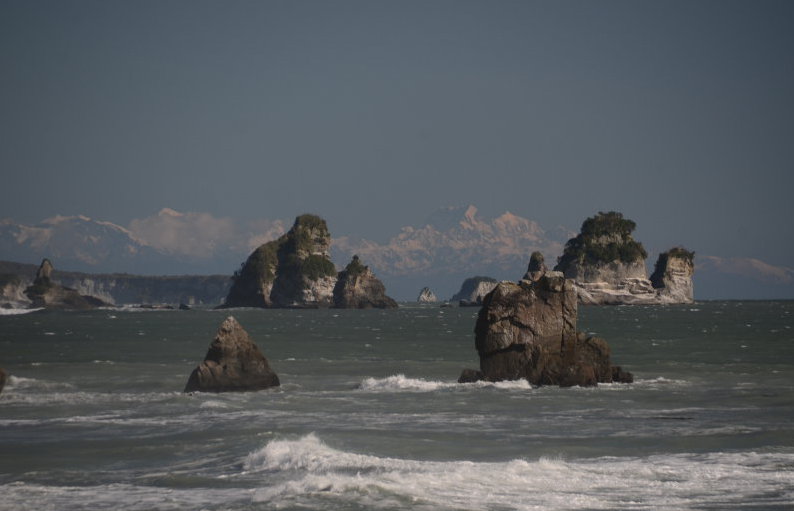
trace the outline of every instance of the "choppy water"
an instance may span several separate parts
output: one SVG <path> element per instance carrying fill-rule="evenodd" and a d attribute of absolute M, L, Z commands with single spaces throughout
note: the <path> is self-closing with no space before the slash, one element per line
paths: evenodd
<path fill-rule="evenodd" d="M 532 388 L 524 382 L 455 384 L 461 368 L 478 366 L 472 332 L 477 309 L 407 306 L 392 311 L 276 310 L 238 310 L 232 312 L 262 348 L 283 383 L 279 389 L 248 393 L 182 395 L 189 372 L 202 358 L 226 312 L 203 311 L 44 313 L 0 316 L 0 364 L 13 375 L 0 397 L 0 510 L 334 509 L 520 510 L 537 509 L 794 509 L 794 302 L 704 302 L 689 306 L 580 308 L 579 327 L 609 340 L 614 362 L 635 373 L 636 384 L 586 388 Z"/>

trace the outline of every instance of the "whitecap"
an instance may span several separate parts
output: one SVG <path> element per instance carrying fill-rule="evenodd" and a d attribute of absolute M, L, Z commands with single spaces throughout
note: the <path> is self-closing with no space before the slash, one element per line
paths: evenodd
<path fill-rule="evenodd" d="M 243 472 L 248 478 L 261 473 L 262 485 L 253 496 L 254 502 L 276 508 L 309 508 L 341 506 L 370 509 L 451 509 L 466 510 L 499 509 L 521 511 L 535 509 L 650 509 L 721 508 L 740 506 L 761 496 L 769 507 L 787 505 L 794 494 L 794 453 L 731 452 L 727 453 L 659 455 L 644 457 L 608 457 L 572 460 L 555 458 L 515 459 L 502 462 L 428 461 L 383 457 L 335 449 L 311 434 L 294 440 L 274 440 L 248 455 L 243 462 Z"/>
<path fill-rule="evenodd" d="M 27 314 L 38 311 L 43 310 L 43 308 L 25 309 L 27 308 L 9 308 L 11 309 L 0 308 L 0 316 L 5 315 L 18 315 Z"/>
<path fill-rule="evenodd" d="M 65 382 L 61 382 L 10 375 L 3 391 L 49 391 L 61 389 L 73 389 L 74 386 Z"/>
<path fill-rule="evenodd" d="M 358 387 L 359 390 L 374 392 L 398 392 L 402 391 L 415 392 L 430 392 L 448 389 L 492 388 L 503 389 L 531 389 L 529 382 L 523 379 L 517 380 L 494 382 L 481 381 L 472 383 L 464 383 L 427 380 L 420 378 L 409 378 L 402 374 L 398 374 L 383 378 L 370 377 L 363 380 Z"/>

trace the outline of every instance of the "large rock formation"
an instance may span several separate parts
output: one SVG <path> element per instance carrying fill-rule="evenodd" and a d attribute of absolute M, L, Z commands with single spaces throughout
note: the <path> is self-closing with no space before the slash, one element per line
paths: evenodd
<path fill-rule="evenodd" d="M 333 292 L 337 277 L 336 269 L 329 257 L 330 235 L 325 221 L 318 216 L 306 214 L 298 217 L 289 232 L 276 240 L 263 244 L 252 253 L 233 278 L 233 283 L 225 301 L 224 307 L 330 307 L 333 303 Z"/>
<path fill-rule="evenodd" d="M 558 272 L 549 272 L 534 281 L 524 279 L 519 283 L 501 282 L 484 299 L 475 328 L 475 345 L 480 357 L 480 371 L 465 370 L 458 381 L 467 382 L 482 379 L 490 381 L 525 379 L 534 385 L 594 385 L 600 382 L 632 382 L 632 376 L 611 365 L 609 347 L 605 340 L 576 333 L 577 313 L 577 296 L 573 283 Z"/>
<path fill-rule="evenodd" d="M 290 231 L 278 239 L 264 244 L 256 249 L 233 277 L 233 283 L 223 307 L 304 308 L 330 307 L 345 308 L 389 308 L 397 306 L 396 302 L 385 295 L 385 288 L 368 267 L 364 266 L 356 255 L 344 271 L 338 273 L 329 256 L 331 238 L 325 221 L 320 217 L 308 214 L 297 217 Z"/>
<path fill-rule="evenodd" d="M 438 302 L 437 296 L 431 291 L 429 287 L 424 287 L 420 292 L 417 298 L 417 302 L 422 303 L 434 303 Z"/>
<path fill-rule="evenodd" d="M 580 304 L 653 304 L 690 303 L 693 299 L 691 278 L 694 270 L 690 259 L 689 269 L 685 271 L 683 265 L 677 266 L 666 280 L 659 277 L 657 286 L 648 279 L 645 264 L 647 253 L 641 243 L 634 240 L 631 234 L 637 225 L 616 212 L 601 212 L 583 222 L 580 234 L 567 242 L 563 253 L 554 269 L 563 272 L 566 278 L 572 279 Z M 662 267 L 667 264 L 666 255 Z"/>
<path fill-rule="evenodd" d="M 466 279 L 462 284 L 460 291 L 452 297 L 451 301 L 458 301 L 461 306 L 479 306 L 482 302 L 483 298 L 496 287 L 498 281 L 490 277 L 477 276 Z"/>
<path fill-rule="evenodd" d="M 344 270 L 340 272 L 333 293 L 334 308 L 354 308 L 358 309 L 375 308 L 398 308 L 397 303 L 385 294 L 385 287 L 381 281 L 377 279 L 369 267 L 362 264 L 358 256 L 354 255 L 351 261 Z"/>
<path fill-rule="evenodd" d="M 203 362 L 192 372 L 183 392 L 218 392 L 259 390 L 280 385 L 278 377 L 270 367 L 268 361 L 240 324 L 231 315 L 224 320 L 211 344 Z"/>
<path fill-rule="evenodd" d="M 0 368 L 0 391 L 1 393 L 6 383 L 8 375 L 7 375 L 6 371 L 2 368 Z"/>
<path fill-rule="evenodd" d="M 40 308 L 70 310 L 87 310 L 110 305 L 94 296 L 82 295 L 73 289 L 56 284 L 52 281 L 53 265 L 48 259 L 44 259 L 39 268 L 35 279 L 31 285 L 25 289 L 25 294 L 31 302 L 30 308 Z"/>

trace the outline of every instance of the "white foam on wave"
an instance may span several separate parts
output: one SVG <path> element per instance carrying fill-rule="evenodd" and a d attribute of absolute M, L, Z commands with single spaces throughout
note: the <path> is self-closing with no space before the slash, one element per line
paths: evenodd
<path fill-rule="evenodd" d="M 11 309 L 0 308 L 0 316 L 7 315 L 18 315 L 27 314 L 41 310 L 43 308 L 26 309 L 20 308 L 9 308 Z"/>
<path fill-rule="evenodd" d="M 520 380 L 496 382 L 487 382 L 463 383 L 426 380 L 421 378 L 409 378 L 402 374 L 398 374 L 383 378 L 378 378 L 370 377 L 363 380 L 358 387 L 359 390 L 374 392 L 399 392 L 403 391 L 414 392 L 430 392 L 449 389 L 486 388 L 490 387 L 502 389 L 530 389 L 531 385 L 525 380 Z"/>
<path fill-rule="evenodd" d="M 245 475 L 260 473 L 265 484 L 254 495 L 254 502 L 267 504 L 270 508 L 331 507 L 336 503 L 371 509 L 449 509 L 470 510 L 493 509 L 516 510 L 550 509 L 691 509 L 707 507 L 724 508 L 738 507 L 752 500 L 755 504 L 780 505 L 794 500 L 794 453 L 760 453 L 750 452 L 662 455 L 640 458 L 601 458 L 566 461 L 561 459 L 515 460 L 503 462 L 442 462 L 399 459 L 347 452 L 329 447 L 313 434 L 294 440 L 277 440 L 248 455 L 244 463 Z"/>
<path fill-rule="evenodd" d="M 32 378 L 9 375 L 7 383 L 4 392 L 47 391 L 72 389 L 75 387 L 68 383 Z"/>

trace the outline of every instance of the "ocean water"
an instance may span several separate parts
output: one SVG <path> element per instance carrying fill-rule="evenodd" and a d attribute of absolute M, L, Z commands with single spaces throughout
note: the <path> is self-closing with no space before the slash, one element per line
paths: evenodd
<path fill-rule="evenodd" d="M 461 368 L 478 366 L 473 334 L 477 309 L 406 305 L 397 310 L 96 311 L 84 313 L 41 313 L 0 315 L 0 364 L 12 375 L 0 397 L 0 510 L 400 510 L 653 510 L 794 509 L 794 302 L 701 302 L 688 306 L 580 307 L 579 329 L 603 336 L 612 346 L 613 362 L 633 372 L 637 382 L 585 388 L 530 387 L 526 382 L 456 384 Z M 261 392 L 187 395 L 181 392 L 192 369 L 201 361 L 221 321 L 234 314 L 263 350 L 282 380 L 282 387 Z"/>

